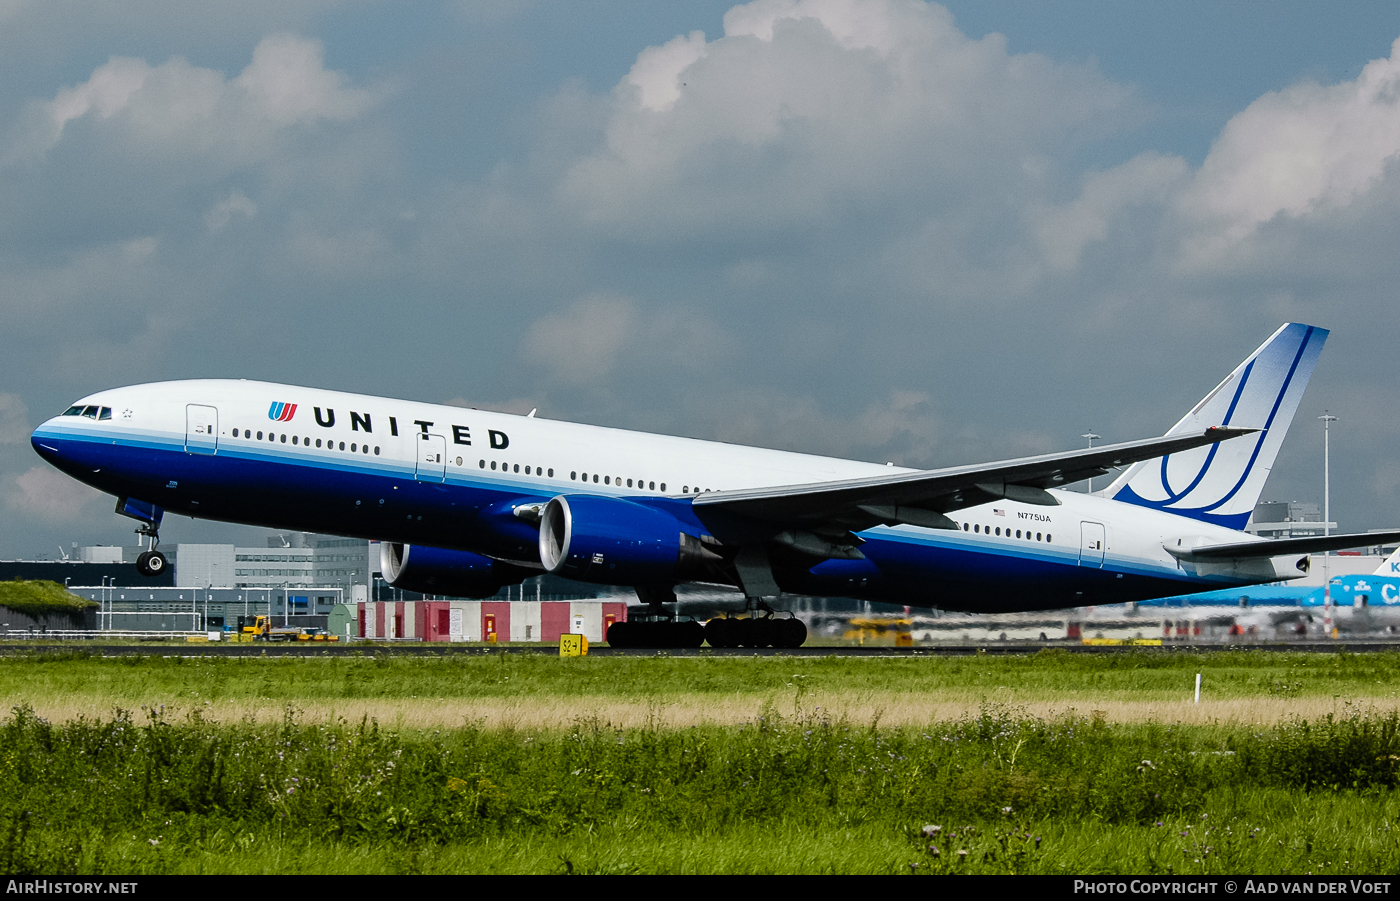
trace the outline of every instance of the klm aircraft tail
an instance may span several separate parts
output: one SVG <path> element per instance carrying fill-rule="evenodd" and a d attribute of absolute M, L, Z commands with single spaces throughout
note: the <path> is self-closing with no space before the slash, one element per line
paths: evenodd
<path fill-rule="evenodd" d="M 1166 434 L 1199 432 L 1214 425 L 1260 429 L 1259 433 L 1130 466 L 1103 494 L 1116 500 L 1157 509 L 1236 529 L 1243 529 L 1253 511 L 1325 341 L 1329 330 L 1290 322 L 1280 328 Z"/>
<path fill-rule="evenodd" d="M 1397 548 L 1381 565 L 1372 575 L 1380 576 L 1400 577 L 1400 548 Z"/>

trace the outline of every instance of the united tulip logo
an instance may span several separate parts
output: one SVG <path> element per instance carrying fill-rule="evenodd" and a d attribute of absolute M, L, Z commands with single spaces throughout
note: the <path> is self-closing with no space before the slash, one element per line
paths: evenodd
<path fill-rule="evenodd" d="M 269 419 L 280 422 L 287 422 L 291 421 L 297 408 L 297 404 L 289 404 L 281 402 L 273 402 L 269 410 Z"/>

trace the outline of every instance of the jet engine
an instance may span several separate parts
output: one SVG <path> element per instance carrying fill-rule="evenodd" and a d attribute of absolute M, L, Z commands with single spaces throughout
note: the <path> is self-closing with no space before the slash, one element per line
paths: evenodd
<path fill-rule="evenodd" d="M 487 598 L 496 594 L 503 585 L 517 583 L 531 574 L 524 569 L 474 553 L 426 546 L 383 542 L 381 546 L 381 571 L 387 582 L 394 587 L 422 593 L 467 598 Z"/>
<path fill-rule="evenodd" d="M 619 498 L 585 495 L 559 495 L 547 502 L 540 517 L 539 547 L 541 562 L 548 571 L 566 578 L 598 584 L 627 585 L 649 585 L 693 581 L 716 581 L 722 579 L 723 558 L 687 531 L 675 517 L 663 510 Z"/>

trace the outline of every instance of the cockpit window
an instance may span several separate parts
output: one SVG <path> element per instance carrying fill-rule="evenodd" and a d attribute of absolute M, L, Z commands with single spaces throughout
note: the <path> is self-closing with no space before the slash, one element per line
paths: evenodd
<path fill-rule="evenodd" d="M 94 405 L 84 407 L 82 414 L 83 416 L 89 418 L 96 419 L 99 412 L 99 407 Z"/>
<path fill-rule="evenodd" d="M 98 418 L 100 420 L 110 420 L 112 417 L 112 411 L 110 407 L 104 406 L 100 408 L 100 412 Z"/>
<path fill-rule="evenodd" d="M 67 416 L 76 416 L 81 414 L 84 408 L 82 405 L 76 405 L 67 409 L 62 415 Z"/>

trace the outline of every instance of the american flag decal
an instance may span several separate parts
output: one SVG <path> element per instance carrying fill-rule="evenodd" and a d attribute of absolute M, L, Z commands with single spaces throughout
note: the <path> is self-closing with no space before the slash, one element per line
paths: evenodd
<path fill-rule="evenodd" d="M 1002 509 L 993 508 L 992 513 L 996 516 L 1000 516 L 1004 517 L 1006 512 Z"/>

